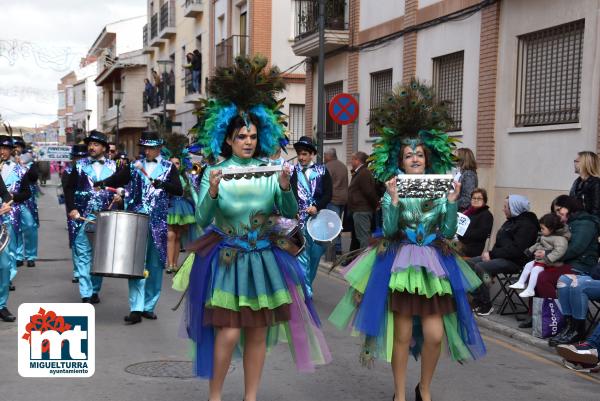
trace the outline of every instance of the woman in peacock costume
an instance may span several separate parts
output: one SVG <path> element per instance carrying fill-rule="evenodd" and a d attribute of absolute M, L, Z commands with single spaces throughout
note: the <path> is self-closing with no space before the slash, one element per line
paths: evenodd
<path fill-rule="evenodd" d="M 284 168 L 281 173 L 237 176 L 231 179 L 223 178 L 223 169 L 252 167 L 263 164 L 259 157 L 268 157 L 285 144 L 284 116 L 280 111 L 282 101 L 277 102 L 275 96 L 285 88 L 278 67 L 267 67 L 267 59 L 257 56 L 251 59 L 239 56 L 232 67 L 217 68 L 215 76 L 209 81 L 208 90 L 213 99 L 205 101 L 199 113 L 199 123 L 195 131 L 197 141 L 210 165 L 204 170 L 195 217 L 205 229 L 205 235 L 188 247 L 196 252 L 184 262 L 174 279 L 174 289 L 187 289 L 185 319 L 186 335 L 195 342 L 195 367 L 197 375 L 210 379 L 210 401 L 220 400 L 224 382 L 234 350 L 244 357 L 245 401 L 254 401 L 258 391 L 266 350 L 282 341 L 287 342 L 299 371 L 313 371 L 316 365 L 330 362 L 330 357 L 315 309 L 307 294 L 302 270 L 294 256 L 299 253 L 301 245 L 290 236 L 296 226 L 297 203 L 290 187 L 290 171 Z M 220 155 L 226 159 L 213 165 Z M 275 209 L 281 215 L 273 215 Z"/>
<path fill-rule="evenodd" d="M 399 85 L 375 114 L 370 122 L 380 135 L 372 154 L 370 167 L 377 178 L 386 184 L 387 190 L 381 202 L 383 213 L 383 237 L 367 248 L 341 272 L 351 286 L 330 317 L 330 321 L 340 329 L 350 328 L 354 334 L 365 337 L 360 361 L 368 366 L 378 358 L 392 363 L 396 401 L 405 401 L 405 379 L 409 351 L 416 358 L 421 357 L 421 379 L 415 390 L 417 400 L 431 401 L 430 386 L 445 337 L 451 358 L 459 362 L 485 355 L 485 348 L 467 299 L 467 293 L 477 288 L 481 283 L 476 275 L 454 250 L 449 240 L 454 237 L 457 226 L 457 198 L 460 186 L 443 198 L 399 198 L 396 176 L 400 174 L 444 174 L 453 166 L 454 141 L 442 131 L 451 123 L 445 104 L 435 101 L 432 89 L 416 80 L 404 85 Z"/>
<path fill-rule="evenodd" d="M 186 241 L 190 236 L 190 231 L 194 231 L 196 223 L 194 206 L 195 192 L 187 172 L 192 168 L 189 153 L 187 146 L 188 142 L 188 138 L 184 135 L 171 133 L 165 139 L 165 144 L 161 151 L 164 157 L 168 159 L 174 164 L 178 171 L 181 184 L 184 192 L 182 196 L 171 196 L 169 200 L 169 207 L 167 217 L 168 230 L 167 239 L 167 261 L 166 272 L 169 274 L 177 270 L 178 260 L 182 241 Z"/>

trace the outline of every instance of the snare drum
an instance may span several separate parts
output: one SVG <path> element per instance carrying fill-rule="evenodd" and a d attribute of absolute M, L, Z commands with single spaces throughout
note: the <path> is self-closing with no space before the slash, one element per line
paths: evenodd
<path fill-rule="evenodd" d="M 334 239 L 338 237 L 342 229 L 342 222 L 336 212 L 326 209 L 322 209 L 317 215 L 310 218 L 307 222 L 307 232 L 314 241 L 322 245 L 329 245 Z"/>
<path fill-rule="evenodd" d="M 122 278 L 144 278 L 144 273 L 149 220 L 147 215 L 123 211 L 103 211 L 98 213 L 95 226 L 96 230 L 94 241 L 94 253 L 92 274 L 102 276 Z"/>

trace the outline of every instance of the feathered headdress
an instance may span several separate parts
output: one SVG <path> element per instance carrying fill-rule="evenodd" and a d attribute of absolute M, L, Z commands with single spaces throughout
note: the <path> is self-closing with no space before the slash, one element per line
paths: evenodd
<path fill-rule="evenodd" d="M 413 147 L 423 145 L 429 149 L 431 157 L 429 173 L 444 173 L 452 168 L 454 164 L 453 152 L 459 139 L 449 137 L 444 131 L 452 126 L 452 121 L 447 108 L 447 102 L 437 100 L 431 87 L 414 78 L 407 84 L 399 84 L 392 92 L 380 107 L 374 110 L 369 123 L 380 136 L 374 145 L 374 150 L 370 158 L 370 168 L 377 179 L 381 181 L 386 181 L 396 174 L 399 164 L 400 152 L 404 144 Z"/>
<path fill-rule="evenodd" d="M 250 115 L 254 116 L 259 123 L 257 127 L 261 154 L 267 157 L 275 153 L 278 147 L 284 147 L 287 139 L 285 135 L 285 116 L 281 111 L 283 104 L 283 99 L 277 100 L 276 96 L 285 89 L 285 84 L 281 75 L 279 68 L 275 66 L 267 67 L 268 61 L 265 57 L 257 55 L 251 58 L 244 56 L 238 56 L 232 66 L 216 68 L 215 76 L 209 79 L 207 88 L 210 99 L 203 100 L 197 114 L 199 122 L 192 132 L 196 137 L 195 148 L 201 147 L 205 158 L 215 161 L 221 153 L 221 148 L 227 134 L 227 130 L 232 119 L 238 116 L 242 117 L 248 126 L 250 123 Z"/>
<path fill-rule="evenodd" d="M 192 168 L 192 165 L 190 157 L 190 153 L 188 147 L 188 137 L 184 135 L 172 133 L 165 137 L 165 141 L 164 145 L 161 150 L 161 154 L 168 159 L 174 157 L 178 158 L 181 162 L 180 170 L 184 171 Z"/>

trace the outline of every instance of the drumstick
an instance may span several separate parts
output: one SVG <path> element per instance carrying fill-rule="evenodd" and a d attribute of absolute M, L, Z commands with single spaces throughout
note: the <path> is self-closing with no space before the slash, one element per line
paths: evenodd
<path fill-rule="evenodd" d="M 92 224 L 96 224 L 96 221 L 92 220 L 90 220 L 81 216 L 77 218 L 79 219 L 77 220 L 79 220 Z"/>
<path fill-rule="evenodd" d="M 141 171 L 141 173 L 145 175 L 150 181 L 151 179 L 149 175 L 144 168 L 141 161 L 137 161 L 134 165 L 135 168 Z"/>

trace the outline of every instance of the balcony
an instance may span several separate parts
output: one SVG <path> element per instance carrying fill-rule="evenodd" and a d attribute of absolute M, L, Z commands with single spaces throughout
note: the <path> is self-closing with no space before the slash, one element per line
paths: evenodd
<path fill-rule="evenodd" d="M 295 35 L 295 39 L 292 49 L 297 56 L 313 57 L 318 56 L 319 48 L 318 22 L 319 8 L 319 4 L 318 0 L 296 0 Z M 347 7 L 346 0 L 327 0 L 325 8 L 325 32 L 324 49 L 326 53 L 342 48 L 349 44 L 349 34 L 347 16 Z"/>
<path fill-rule="evenodd" d="M 236 57 L 240 55 L 248 55 L 249 47 L 249 36 L 243 35 L 233 35 L 230 37 L 223 40 L 218 44 L 216 46 L 216 67 L 227 67 L 232 65 Z"/>
<path fill-rule="evenodd" d="M 184 17 L 194 18 L 199 17 L 203 14 L 204 10 L 204 0 L 185 0 L 184 9 Z"/>
<path fill-rule="evenodd" d="M 176 0 L 169 0 L 162 5 L 160 9 L 160 26 L 159 35 L 160 39 L 168 39 L 174 37 L 176 33 L 175 14 Z"/>
<path fill-rule="evenodd" d="M 184 103 L 188 103 L 195 104 L 200 102 L 200 100 L 204 98 L 200 92 L 195 91 L 192 79 L 192 72 L 189 68 L 185 68 L 184 71 L 184 80 L 183 78 L 185 88 L 185 92 Z M 200 80 L 199 86 L 201 82 L 201 76 L 199 82 Z"/>
<path fill-rule="evenodd" d="M 153 49 L 149 46 L 150 38 L 150 33 L 148 24 L 143 25 L 143 48 L 142 52 L 145 54 L 153 53 Z"/>

